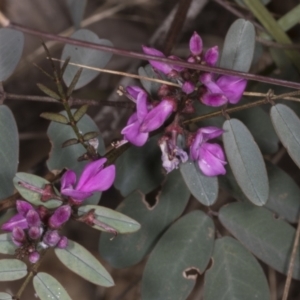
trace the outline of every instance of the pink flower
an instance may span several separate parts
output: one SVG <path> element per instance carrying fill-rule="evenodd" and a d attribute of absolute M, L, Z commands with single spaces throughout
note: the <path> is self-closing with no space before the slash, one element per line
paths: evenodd
<path fill-rule="evenodd" d="M 197 161 L 200 168 L 204 175 L 208 176 L 212 176 L 223 175 L 226 173 L 224 166 L 226 164 L 225 157 L 223 150 L 220 145 L 216 144 L 207 143 L 207 141 L 216 137 L 220 136 L 223 132 L 223 130 L 216 127 L 205 127 L 198 130 L 190 147 L 190 153 L 191 159 Z"/>
<path fill-rule="evenodd" d="M 76 204 L 81 204 L 83 200 L 91 196 L 95 192 L 99 191 L 104 191 L 111 187 L 114 181 L 115 177 L 116 170 L 114 164 L 104 168 L 104 165 L 107 160 L 105 157 L 96 161 L 87 164 L 84 169 L 81 175 L 75 188 L 74 188 L 76 181 L 76 176 L 75 171 L 69 170 L 62 176 L 61 181 L 61 193 L 72 198 Z"/>
<path fill-rule="evenodd" d="M 214 47 L 208 49 L 205 54 L 204 57 L 204 59 L 207 65 L 211 66 L 215 66 L 218 60 L 219 55 L 218 46 L 214 46 Z"/>
<path fill-rule="evenodd" d="M 71 213 L 71 207 L 68 205 L 64 205 L 57 208 L 49 219 L 48 224 L 50 228 L 55 229 L 59 228 L 61 226 L 66 222 L 69 220 Z"/>
<path fill-rule="evenodd" d="M 209 73 L 206 73 L 200 76 L 200 80 L 207 89 L 207 92 L 202 96 L 201 101 L 206 105 L 215 107 L 224 105 L 228 102 L 232 104 L 238 103 L 241 98 L 246 87 L 247 81 L 244 79 L 238 77 L 225 75 L 221 76 L 215 81 L 213 79 L 213 75 Z"/>
<path fill-rule="evenodd" d="M 149 132 L 153 131 L 161 127 L 174 110 L 175 106 L 173 99 L 164 98 L 158 105 L 153 108 L 149 104 L 147 100 L 147 95 L 145 91 L 141 91 L 137 96 L 136 103 L 137 112 L 132 115 L 129 119 L 126 125 L 121 132 L 124 136 L 124 140 L 126 140 L 137 146 L 143 146 L 147 141 L 149 136 Z"/>
<path fill-rule="evenodd" d="M 195 56 L 199 56 L 202 52 L 203 47 L 203 43 L 201 38 L 197 33 L 196 31 L 195 31 L 190 39 L 189 44 L 189 48 L 191 53 Z"/>

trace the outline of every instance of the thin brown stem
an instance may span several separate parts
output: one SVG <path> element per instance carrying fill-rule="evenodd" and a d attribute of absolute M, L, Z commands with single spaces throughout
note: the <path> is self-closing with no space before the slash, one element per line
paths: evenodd
<path fill-rule="evenodd" d="M 117 55 L 139 59 L 146 60 L 153 60 L 170 64 L 174 64 L 174 60 L 165 57 L 161 57 L 148 55 L 141 53 L 106 46 L 82 41 L 53 34 L 48 33 L 41 31 L 33 29 L 14 23 L 10 23 L 8 27 L 21 31 L 25 33 L 40 37 L 45 39 L 54 40 L 64 43 L 103 51 L 112 53 Z M 191 69 L 199 70 L 207 72 L 211 72 L 224 75 L 228 75 L 241 77 L 246 79 L 251 80 L 268 83 L 276 85 L 288 87 L 296 89 L 300 89 L 300 83 L 283 80 L 249 73 L 242 72 L 226 69 L 207 66 L 205 65 L 197 64 L 176 60 L 176 65 L 186 68 Z"/>
<path fill-rule="evenodd" d="M 291 256 L 289 265 L 287 277 L 284 289 L 282 300 L 287 300 L 293 273 L 296 257 L 297 252 L 299 243 L 300 235 L 300 219 L 299 219 L 295 237 Z"/>
<path fill-rule="evenodd" d="M 14 297 L 14 299 L 19 300 L 25 289 L 30 282 L 33 276 L 36 274 L 39 267 L 40 266 L 43 259 L 44 258 L 47 251 L 48 250 L 44 250 L 40 252 L 40 259 L 32 266 L 31 270 L 28 274 L 25 280 L 21 286 L 17 293 Z"/>
<path fill-rule="evenodd" d="M 266 98 L 253 102 L 227 109 L 225 111 L 228 114 L 236 112 L 242 110 L 247 109 L 264 104 L 268 103 L 269 100 L 276 100 L 283 99 L 286 97 L 295 96 L 300 94 L 300 90 L 296 91 L 279 95 L 274 95 L 270 97 L 267 96 Z M 197 117 L 187 120 L 183 121 L 182 124 L 185 125 L 192 123 L 200 122 L 200 121 L 218 116 L 220 116 L 224 114 L 224 110 L 225 109 L 218 111 L 210 113 Z"/>

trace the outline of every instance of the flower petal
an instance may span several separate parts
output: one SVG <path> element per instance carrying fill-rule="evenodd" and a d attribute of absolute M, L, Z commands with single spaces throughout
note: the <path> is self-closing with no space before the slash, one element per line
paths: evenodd
<path fill-rule="evenodd" d="M 235 104 L 238 103 L 242 96 L 247 84 L 247 80 L 234 76 L 229 76 L 225 75 L 220 77 L 217 81 L 218 86 L 221 88 L 224 94 L 228 99 L 228 100 L 231 104 Z"/>
<path fill-rule="evenodd" d="M 224 132 L 224 130 L 220 128 L 212 126 L 207 126 L 209 127 L 204 127 L 199 129 L 198 132 L 202 132 L 201 133 L 203 136 L 204 141 L 206 141 L 217 137 L 223 134 Z"/>
<path fill-rule="evenodd" d="M 79 180 L 77 185 L 76 188 L 77 191 L 81 191 L 84 186 L 91 180 L 103 169 L 104 165 L 107 160 L 106 158 L 102 158 L 102 159 L 97 160 L 89 163 L 85 166 Z"/>
<path fill-rule="evenodd" d="M 224 166 L 226 163 L 224 153 L 220 145 L 216 144 L 214 144 L 206 143 L 202 145 L 200 149 L 200 153 L 198 163 L 199 167 L 203 173 L 207 176 L 211 176 L 224 175 L 226 172 L 226 168 L 225 170 Z"/>
<path fill-rule="evenodd" d="M 58 207 L 50 218 L 48 223 L 49 225 L 52 229 L 56 229 L 58 228 L 67 221 L 69 220 L 71 213 L 71 207 L 68 205 L 64 205 L 59 207 Z"/>
<path fill-rule="evenodd" d="M 72 189 L 65 189 L 62 193 L 65 195 L 70 197 L 76 200 L 82 200 L 82 201 L 87 198 L 93 195 L 92 194 L 91 192 L 85 192 L 79 191 Z"/>
<path fill-rule="evenodd" d="M 115 178 L 116 170 L 114 165 L 111 165 L 103 169 L 94 177 L 87 182 L 81 189 L 81 191 L 88 192 L 104 191 L 110 188 L 113 183 Z"/>
<path fill-rule="evenodd" d="M 163 124 L 168 118 L 171 114 L 174 108 L 174 106 L 173 101 L 169 100 L 162 100 L 159 104 L 150 111 L 145 118 L 143 123 L 141 125 L 140 131 L 143 132 L 148 132 L 153 131 L 157 129 L 163 125 Z"/>
<path fill-rule="evenodd" d="M 142 123 L 148 112 L 147 94 L 144 92 L 140 92 L 137 97 L 137 102 L 136 106 L 137 108 L 137 118 L 140 124 L 141 123 Z"/>
<path fill-rule="evenodd" d="M 189 48 L 191 53 L 196 56 L 201 54 L 203 47 L 203 43 L 201 38 L 197 33 L 196 31 L 195 31 L 190 39 L 189 44 Z"/>
<path fill-rule="evenodd" d="M 126 89 L 127 93 L 131 96 L 132 96 L 132 98 L 136 100 L 139 93 L 142 92 L 146 92 L 143 89 L 138 86 L 127 86 Z"/>
<path fill-rule="evenodd" d="M 214 46 L 214 47 L 208 49 L 205 54 L 204 59 L 207 64 L 207 65 L 211 66 L 215 66 L 218 60 L 219 54 L 218 46 Z"/>
<path fill-rule="evenodd" d="M 67 170 L 63 175 L 61 179 L 61 190 L 63 190 L 67 188 L 73 187 L 75 185 L 76 181 L 76 175 L 74 171 L 70 170 Z"/>
<path fill-rule="evenodd" d="M 208 106 L 217 107 L 221 106 L 227 103 L 228 101 L 227 97 L 225 96 L 221 93 L 207 93 L 202 96 L 201 101 L 204 104 Z"/>
<path fill-rule="evenodd" d="M 195 85 L 193 83 L 189 81 L 185 81 L 181 88 L 182 88 L 182 91 L 187 94 L 191 94 L 195 89 Z"/>
<path fill-rule="evenodd" d="M 20 227 L 17 226 L 13 228 L 12 232 L 12 236 L 15 241 L 20 242 L 26 241 L 25 240 L 25 234 L 24 230 Z"/>
<path fill-rule="evenodd" d="M 149 60 L 149 63 L 156 69 L 167 75 L 168 74 L 172 71 L 172 67 L 169 65 L 168 64 L 152 60 Z M 161 57 L 165 57 L 165 55 L 160 51 L 156 49 L 144 46 L 142 46 L 143 52 L 149 55 L 151 55 Z"/>
<path fill-rule="evenodd" d="M 15 227 L 19 227 L 23 229 L 27 229 L 28 228 L 28 224 L 26 218 L 21 215 L 21 214 L 17 214 L 14 216 L 9 220 L 1 226 L 1 229 L 5 231 L 12 231 Z"/>
<path fill-rule="evenodd" d="M 30 209 L 31 210 L 34 209 L 32 205 L 29 203 L 25 201 L 21 200 L 17 200 L 16 203 L 16 208 L 19 214 L 23 216 L 24 218 Z"/>
<path fill-rule="evenodd" d="M 26 216 L 26 219 L 29 227 L 35 227 L 40 225 L 41 223 L 40 217 L 38 213 L 34 210 L 29 210 Z"/>
<path fill-rule="evenodd" d="M 178 72 L 182 72 L 184 69 L 184 67 L 179 66 L 175 65 L 171 64 L 173 65 L 169 65 L 173 68 L 172 69 Z M 174 55 L 168 56 L 169 59 L 172 59 L 176 61 L 176 60 L 179 61 L 183 61 L 182 59 Z"/>
<path fill-rule="evenodd" d="M 128 140 L 128 141 L 137 146 L 143 146 L 146 142 L 148 138 L 149 134 L 147 133 L 140 132 L 140 125 L 138 121 L 135 122 L 125 127 L 121 132 L 124 136 L 124 139 Z"/>

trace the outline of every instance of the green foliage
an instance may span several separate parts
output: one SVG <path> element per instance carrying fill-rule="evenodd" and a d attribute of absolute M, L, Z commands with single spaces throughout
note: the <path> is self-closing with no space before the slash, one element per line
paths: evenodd
<path fill-rule="evenodd" d="M 164 177 L 162 171 L 160 155 L 161 157 L 161 152 L 157 144 L 158 140 L 158 136 L 154 136 L 142 147 L 138 147 L 132 146 L 116 160 L 116 177 L 114 185 L 121 193 L 125 197 L 137 189 L 146 194 L 158 186 L 162 181 Z"/>
<path fill-rule="evenodd" d="M 91 282 L 97 285 L 108 287 L 113 286 L 114 282 L 110 275 L 96 258 L 81 245 L 73 241 L 69 240 L 67 248 L 63 249 L 55 248 L 55 253 L 58 258 L 65 266 L 78 275 Z"/>
<path fill-rule="evenodd" d="M 285 274 L 287 274 L 289 260 L 291 253 L 295 235 L 295 229 L 283 220 L 275 219 L 274 214 L 262 207 L 256 207 L 247 203 L 233 203 L 222 208 L 219 213 L 219 219 L 225 228 L 234 236 L 249 250 L 262 261 L 279 272 Z M 294 266 L 293 278 L 300 280 L 300 249 L 298 249 Z"/>
<path fill-rule="evenodd" d="M 94 68 L 104 68 L 110 59 L 112 55 L 111 53 L 96 50 L 73 45 L 66 45 L 63 50 L 61 59 L 65 60 L 69 57 L 71 57 L 70 62 L 78 64 Z M 113 46 L 111 42 L 107 40 L 103 39 L 99 39 L 97 35 L 91 31 L 86 29 L 80 29 L 73 34 L 70 38 L 101 45 L 109 46 Z M 78 89 L 86 85 L 99 75 L 99 71 L 88 69 L 84 69 L 74 89 Z M 67 86 L 69 86 L 76 74 L 80 67 L 69 64 L 66 69 L 63 75 L 63 79 Z M 61 66 L 64 64 L 62 62 Z"/>
<path fill-rule="evenodd" d="M 211 219 L 201 211 L 193 211 L 183 217 L 169 228 L 156 245 L 149 258 L 145 267 L 142 282 L 142 300 L 163 300 L 186 299 L 194 286 L 197 275 L 188 273 L 192 270 L 200 273 L 204 272 L 208 264 L 213 250 L 214 242 L 214 225 Z"/>
<path fill-rule="evenodd" d="M 217 177 L 210 177 L 203 175 L 198 166 L 197 162 L 189 161 L 180 165 L 180 170 L 184 180 L 188 188 L 192 194 L 198 201 L 204 205 L 209 206 L 213 204 L 217 200 L 218 192 L 218 181 Z"/>
<path fill-rule="evenodd" d="M 33 285 L 36 292 L 36 293 L 41 300 L 47 300 L 51 299 L 56 300 L 72 300 L 66 291 L 63 287 L 55 278 L 48 274 L 43 272 L 38 272 L 35 276 L 33 280 Z"/>
<path fill-rule="evenodd" d="M 260 265 L 254 257 L 236 240 L 230 237 L 223 237 L 223 238 L 216 240 L 212 257 L 213 261 L 212 267 L 205 273 L 204 296 L 203 300 L 214 300 L 218 299 L 229 300 L 265 300 L 270 299 L 270 294 L 267 281 L 263 271 Z"/>
<path fill-rule="evenodd" d="M 224 44 L 220 61 L 219 66 L 223 68 L 230 69 L 243 72 L 248 72 L 251 66 L 252 61 L 254 53 L 255 45 L 255 31 L 254 27 L 252 23 L 243 19 L 238 19 L 232 24 L 227 33 Z"/>
<path fill-rule="evenodd" d="M 23 187 L 24 186 L 20 186 L 19 181 L 24 182 L 41 189 L 45 187 L 45 184 L 51 184 L 47 180 L 38 176 L 31 174 L 20 172 L 18 173 L 17 173 L 13 179 L 13 182 L 16 188 L 23 198 L 34 205 L 39 206 L 37 205 L 42 205 L 48 208 L 55 208 L 61 205 L 62 203 L 61 201 L 57 200 L 53 200 L 49 199 L 49 201 L 45 202 L 41 202 L 41 194 Z M 58 195 L 58 193 L 56 190 L 56 194 Z"/>
<path fill-rule="evenodd" d="M 110 239 L 111 235 L 106 234 L 102 234 L 100 241 L 100 253 L 114 268 L 124 268 L 138 263 L 149 253 L 161 235 L 172 222 L 181 215 L 187 204 L 190 194 L 183 181 L 180 172 L 177 170 L 169 174 L 166 180 L 162 186 L 161 192 L 157 195 L 154 206 L 150 206 L 146 201 L 144 195 L 137 191 L 128 196 L 119 206 L 116 210 L 125 214 L 138 221 L 141 225 L 141 229 L 133 234 L 118 236 L 111 241 Z"/>
<path fill-rule="evenodd" d="M 24 36 L 22 32 L 9 28 L 1 28 L 0 31 L 0 82 L 4 81 L 12 74 L 16 67 L 21 57 L 23 51 L 24 43 Z"/>
<path fill-rule="evenodd" d="M 275 129 L 277 133 L 280 140 L 287 150 L 289 154 L 298 167 L 300 167 L 300 120 L 297 116 L 294 111 L 285 105 L 281 104 L 278 104 L 271 107 L 271 118 Z"/>
<path fill-rule="evenodd" d="M 26 276 L 27 272 L 27 267 L 25 263 L 17 259 L 1 259 L 0 262 L 0 281 L 10 281 L 17 280 Z"/>
<path fill-rule="evenodd" d="M 86 152 L 85 148 L 80 144 L 73 145 L 69 147 L 62 149 L 62 144 L 66 141 L 73 138 L 77 138 L 72 128 L 68 126 L 54 122 L 51 122 L 48 129 L 47 133 L 52 143 L 52 147 L 47 165 L 50 170 L 60 170 L 64 168 L 72 169 L 76 172 L 77 176 L 79 176 L 86 162 L 78 162 L 77 159 Z M 93 131 L 95 132 L 99 132 L 98 128 L 94 121 L 87 115 L 84 115 L 77 123 L 78 128 L 82 134 Z M 100 135 L 98 138 L 99 142 L 98 151 L 101 155 L 105 153 L 105 148 L 103 140 Z M 67 115 L 65 111 L 62 111 L 61 114 L 65 116 Z M 77 110 L 73 109 L 72 108 L 72 114 Z"/>
<path fill-rule="evenodd" d="M 15 249 L 16 251 L 17 247 L 13 242 L 11 238 L 11 233 L 3 233 L 5 234 L 0 234 L 0 253 L 4 254 L 8 254 L 13 255 L 15 254 Z"/>
<path fill-rule="evenodd" d="M 0 160 L 1 164 L 0 171 L 0 199 L 5 198 L 9 196 L 13 193 L 14 187 L 12 180 L 14 176 L 17 171 L 18 164 L 19 148 L 19 140 L 17 126 L 13 115 L 8 107 L 4 105 L 0 105 Z M 0 65 L 2 60 L 1 53 L 1 45 L 0 48 Z M 2 28 L 0 31 L 0 40 L 1 38 L 1 32 Z"/>
<path fill-rule="evenodd" d="M 118 212 L 101 206 L 91 205 L 85 205 L 80 207 L 79 207 L 78 211 L 79 215 L 86 213 L 91 210 L 95 210 L 94 214 L 97 220 L 115 229 L 119 234 L 128 233 L 134 232 L 140 229 L 140 224 L 131 218 L 130 218 L 125 215 Z M 95 225 L 94 228 L 100 230 L 105 231 L 102 227 Z"/>
<path fill-rule="evenodd" d="M 0 300 L 13 300 L 12 296 L 11 295 L 6 293 L 0 292 Z"/>
<path fill-rule="evenodd" d="M 249 200 L 255 204 L 260 206 L 265 204 L 267 202 L 269 194 L 269 187 L 267 174 L 263 158 L 261 153 L 251 134 L 245 125 L 237 119 L 230 119 L 225 122 L 223 127 L 224 131 L 223 138 L 226 155 L 231 168 L 236 179 L 240 187 Z"/>

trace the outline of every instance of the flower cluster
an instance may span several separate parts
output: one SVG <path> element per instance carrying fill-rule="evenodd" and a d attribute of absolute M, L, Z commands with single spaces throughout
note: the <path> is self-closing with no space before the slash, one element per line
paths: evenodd
<path fill-rule="evenodd" d="M 65 204 L 52 211 L 43 206 L 39 206 L 35 208 L 28 202 L 20 200 L 16 201 L 17 214 L 8 221 L 2 225 L 1 229 L 12 233 L 12 241 L 18 248 L 18 256 L 21 258 L 28 256 L 29 261 L 33 263 L 37 262 L 40 257 L 39 250 L 51 247 L 65 248 L 68 244 L 68 240 L 65 236 L 61 236 L 58 231 L 62 225 L 69 220 L 72 213 L 72 207 L 82 204 L 83 201 L 94 193 L 106 190 L 111 186 L 115 178 L 115 165 L 104 167 L 106 160 L 104 158 L 87 164 L 84 169 L 75 188 L 76 179 L 76 175 L 74 171 L 70 170 L 65 173 L 61 180 L 61 194 L 67 196 L 67 199 L 63 199 Z M 44 189 L 40 190 L 33 186 L 27 184 L 26 188 L 34 190 L 35 192 L 39 191 L 43 195 Z M 43 188 L 48 190 L 48 185 Z"/>
<path fill-rule="evenodd" d="M 18 200 L 16 202 L 17 214 L 8 221 L 2 225 L 1 229 L 5 231 L 12 232 L 12 242 L 21 249 L 19 252 L 21 257 L 23 257 L 27 254 L 30 262 L 34 263 L 38 261 L 40 256 L 39 251 L 40 249 L 44 249 L 48 247 L 53 247 L 64 248 L 67 246 L 68 242 L 67 238 L 59 235 L 57 229 L 65 223 L 70 218 L 71 210 L 70 206 L 66 205 L 60 206 L 53 212 L 48 211 L 45 207 L 40 206 L 36 209 L 26 201 Z"/>
<path fill-rule="evenodd" d="M 189 158 L 197 162 L 202 172 L 207 176 L 215 176 L 225 174 L 225 156 L 222 148 L 219 144 L 206 142 L 221 135 L 224 131 L 215 127 L 207 127 L 201 128 L 195 133 L 189 132 L 189 128 L 183 128 L 181 121 L 186 113 L 195 113 L 194 102 L 199 101 L 208 106 L 216 107 L 228 104 L 235 104 L 239 102 L 246 87 L 247 81 L 238 77 L 213 74 L 184 68 L 175 64 L 182 59 L 172 55 L 167 58 L 174 60 L 173 64 L 152 60 L 148 60 L 158 77 L 164 75 L 174 82 L 178 83 L 178 88 L 164 84 L 158 89 L 156 99 L 152 98 L 145 90 L 136 86 L 130 86 L 126 88 L 125 95 L 136 104 L 136 111 L 129 119 L 126 125 L 121 132 L 123 136 L 123 142 L 128 141 L 137 146 L 143 146 L 147 142 L 150 132 L 160 128 L 164 124 L 168 125 L 159 141 L 159 146 L 162 152 L 162 164 L 167 173 L 177 168 L 182 163 L 186 162 Z M 194 31 L 189 43 L 190 54 L 185 61 L 190 63 L 214 66 L 218 63 L 219 51 L 217 45 L 203 52 L 203 43 L 200 36 Z M 159 57 L 166 57 L 163 53 L 156 49 L 143 46 L 143 50 L 146 54 Z M 178 135 L 185 137 L 185 143 L 177 144 Z M 189 156 L 187 153 L 185 148 L 189 148 Z"/>

